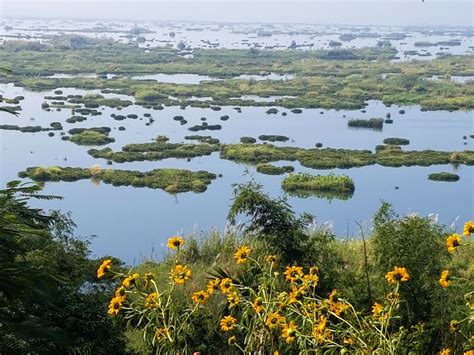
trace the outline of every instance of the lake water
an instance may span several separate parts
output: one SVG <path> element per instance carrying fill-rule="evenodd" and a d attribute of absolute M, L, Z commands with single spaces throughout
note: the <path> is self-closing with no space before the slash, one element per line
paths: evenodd
<path fill-rule="evenodd" d="M 111 135 L 117 141 L 106 146 L 118 151 L 126 143 L 149 142 L 158 135 L 167 135 L 171 142 L 184 142 L 184 136 L 195 133 L 186 130 L 190 126 L 201 123 L 201 117 L 206 117 L 209 124 L 222 124 L 222 130 L 200 133 L 218 138 L 224 143 L 237 143 L 242 136 L 257 136 L 263 134 L 282 134 L 290 137 L 290 141 L 282 145 L 312 147 L 319 141 L 326 147 L 374 150 L 387 137 L 402 137 L 410 140 L 410 145 L 403 149 L 465 150 L 474 148 L 474 139 L 468 137 L 474 133 L 474 120 L 472 112 L 422 112 L 418 106 L 402 107 L 407 113 L 400 115 L 398 106 L 387 107 L 380 102 L 369 102 L 365 114 L 360 111 L 307 109 L 300 115 L 280 107 L 277 115 L 267 115 L 265 107 L 243 107 L 240 114 L 231 107 L 224 107 L 218 112 L 209 109 L 168 107 L 160 111 L 148 110 L 137 105 L 119 110 L 101 107 L 102 114 L 76 124 L 69 124 L 64 121 L 72 115 L 70 110 L 46 112 L 40 109 L 46 95 L 52 95 L 53 91 L 31 92 L 9 84 L 0 86 L 4 97 L 25 96 L 19 118 L 0 112 L 0 124 L 35 125 L 46 127 L 53 121 L 60 121 L 66 131 L 74 127 L 111 126 Z M 220 159 L 217 152 L 210 156 L 191 159 L 167 159 L 162 161 L 113 164 L 112 168 L 146 171 L 157 168 L 168 167 L 210 171 L 223 176 L 213 181 L 206 192 L 200 194 L 190 193 L 171 195 L 163 191 L 145 188 L 117 187 L 105 184 L 96 185 L 90 181 L 46 183 L 44 193 L 64 196 L 62 201 L 35 201 L 33 205 L 71 211 L 81 236 L 98 235 L 92 241 L 92 249 L 95 256 L 114 255 L 132 264 L 150 256 L 160 257 L 169 235 L 207 232 L 213 228 L 223 229 L 226 224 L 226 215 L 232 196 L 232 183 L 248 181 L 251 177 L 264 185 L 264 190 L 274 196 L 282 194 L 280 186 L 282 176 L 268 176 L 257 173 L 254 167 Z M 318 223 L 330 225 L 340 237 L 358 235 L 356 222 L 362 222 L 369 229 L 371 217 L 383 200 L 391 202 L 399 213 L 438 214 L 440 222 L 449 224 L 457 220 L 457 226 L 474 216 L 474 168 L 466 166 L 442 166 L 389 168 L 376 165 L 350 169 L 317 170 L 305 168 L 294 162 L 278 162 L 277 165 L 288 164 L 295 166 L 296 170 L 317 174 L 347 174 L 353 179 L 356 187 L 354 195 L 347 200 L 289 197 L 289 202 L 297 212 L 309 212 L 314 214 Z M 105 160 L 93 158 L 86 153 L 88 148 L 61 140 L 57 131 L 55 137 L 48 137 L 47 132 L 25 133 L 14 131 L 0 131 L 1 162 L 0 169 L 1 184 L 16 178 L 18 172 L 29 166 L 44 165 L 88 167 L 97 163 L 106 168 Z M 394 123 L 383 127 L 382 131 L 351 129 L 346 126 L 349 118 L 385 117 L 390 112 Z M 442 171 L 456 172 L 461 178 L 456 183 L 434 182 L 427 179 L 427 174 Z M 125 115 L 151 113 L 155 121 L 147 127 L 148 118 L 116 121 L 111 117 L 112 113 Z M 63 88 L 63 95 L 94 93 L 100 92 Z M 189 123 L 183 126 L 172 119 L 176 115 L 182 115 Z M 107 94 L 103 96 L 133 99 L 124 95 Z M 222 122 L 219 118 L 223 115 L 230 115 L 229 120 Z M 125 131 L 118 131 L 119 126 L 127 127 Z"/>
<path fill-rule="evenodd" d="M 260 48 L 280 50 L 291 48 L 299 50 L 331 49 L 338 48 L 346 49 L 376 46 L 379 41 L 389 41 L 398 51 L 399 60 L 424 59 L 432 59 L 443 53 L 460 54 L 474 53 L 474 44 L 471 27 L 443 26 L 439 28 L 429 27 L 363 26 L 340 26 L 297 24 L 195 23 L 191 24 L 183 22 L 143 22 L 138 26 L 151 32 L 132 36 L 129 31 L 136 26 L 136 22 L 118 21 L 68 21 L 56 19 L 45 20 L 23 19 L 4 19 L 0 28 L 0 39 L 8 40 L 20 38 L 31 40 L 46 41 L 52 36 L 65 33 L 85 35 L 97 38 L 112 38 L 123 43 L 137 43 L 137 36 L 143 37 L 145 41 L 137 44 L 142 47 L 175 47 L 182 42 L 188 49 L 201 48 L 230 48 L 237 49 Z M 446 45 L 442 44 L 424 47 L 414 45 L 418 42 L 438 43 L 457 39 L 460 45 Z M 341 40 L 340 36 L 349 34 L 357 37 L 349 41 Z M 339 46 L 334 46 L 334 42 L 339 42 Z"/>

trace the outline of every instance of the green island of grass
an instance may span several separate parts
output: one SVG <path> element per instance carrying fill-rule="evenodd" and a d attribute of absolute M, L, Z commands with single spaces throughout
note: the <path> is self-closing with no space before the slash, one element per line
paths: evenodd
<path fill-rule="evenodd" d="M 393 138 L 387 138 L 383 140 L 383 143 L 387 145 L 392 145 L 396 146 L 405 145 L 409 145 L 410 143 L 411 142 L 407 139 L 403 138 L 391 137 Z"/>
<path fill-rule="evenodd" d="M 290 173 L 294 171 L 294 167 L 292 166 L 276 166 L 269 164 L 260 164 L 256 166 L 256 168 L 257 172 L 268 175 L 281 175 L 285 173 Z"/>
<path fill-rule="evenodd" d="M 195 172 L 181 169 L 157 169 L 145 172 L 126 170 L 102 169 L 98 166 L 94 166 L 90 168 L 66 167 L 30 167 L 23 171 L 19 172 L 18 176 L 22 178 L 29 178 L 35 181 L 43 182 L 50 181 L 76 181 L 84 179 L 92 179 L 116 186 L 148 187 L 154 189 L 162 189 L 169 193 L 192 192 L 204 192 L 209 184 L 216 178 L 215 174 L 204 171 L 199 171 Z"/>
<path fill-rule="evenodd" d="M 91 149 L 87 152 L 95 158 L 104 158 L 118 163 L 138 161 L 149 161 L 160 160 L 168 158 L 191 158 L 209 155 L 214 152 L 219 151 L 219 145 L 215 144 L 209 144 L 205 143 L 199 144 L 169 143 L 164 141 L 158 141 L 151 143 L 133 144 L 129 144 L 123 147 L 122 151 L 116 152 L 109 148 L 105 148 L 101 150 Z"/>
<path fill-rule="evenodd" d="M 289 140 L 289 137 L 281 135 L 261 135 L 257 137 L 259 138 L 258 139 L 262 141 L 277 142 L 285 142 Z"/>
<path fill-rule="evenodd" d="M 191 158 L 208 155 L 218 151 L 222 159 L 251 164 L 260 164 L 281 161 L 297 161 L 303 166 L 316 169 L 349 168 L 366 166 L 376 164 L 395 167 L 406 166 L 424 166 L 444 164 L 457 164 L 474 165 L 474 151 L 469 150 L 456 152 L 426 150 L 418 151 L 404 151 L 393 146 L 379 146 L 375 154 L 369 150 L 357 150 L 326 148 L 322 149 L 318 148 L 278 147 L 271 144 L 193 144 L 158 142 L 151 143 L 129 144 L 124 146 L 121 151 L 114 151 L 109 148 L 99 149 L 91 149 L 87 152 L 95 158 L 101 158 L 120 163 L 124 162 L 161 160 L 168 158 Z"/>
<path fill-rule="evenodd" d="M 460 179 L 459 175 L 453 173 L 445 172 L 442 172 L 438 173 L 432 173 L 428 175 L 428 178 L 429 180 L 438 181 L 455 182 L 459 180 Z"/>
<path fill-rule="evenodd" d="M 282 187 L 284 191 L 293 193 L 295 195 L 305 197 L 314 193 L 320 193 L 319 197 L 328 198 L 336 198 L 341 194 L 343 199 L 347 199 L 354 193 L 355 187 L 352 179 L 345 175 L 337 175 L 333 174 L 325 175 L 313 175 L 305 173 L 292 173 L 285 177 L 282 182 Z"/>
<path fill-rule="evenodd" d="M 108 136 L 108 132 L 103 130 L 98 130 L 94 129 L 79 129 L 79 132 L 70 133 L 74 130 L 70 130 L 69 133 L 72 135 L 69 137 L 63 136 L 64 140 L 68 140 L 74 143 L 79 145 L 90 146 L 94 146 L 105 145 L 116 141 L 114 138 Z"/>

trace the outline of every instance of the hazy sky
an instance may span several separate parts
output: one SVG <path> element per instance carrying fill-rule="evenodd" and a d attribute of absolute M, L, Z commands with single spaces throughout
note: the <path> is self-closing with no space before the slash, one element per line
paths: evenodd
<path fill-rule="evenodd" d="M 5 17 L 77 18 L 102 19 L 155 20 L 235 22 L 295 22 L 317 24 L 351 24 L 410 25 L 473 25 L 473 1 L 459 0 L 400 0 L 306 0 L 239 0 L 190 1 L 186 0 L 162 1 L 152 0 L 127 1 L 103 0 L 78 0 L 0 0 L 0 16 Z"/>

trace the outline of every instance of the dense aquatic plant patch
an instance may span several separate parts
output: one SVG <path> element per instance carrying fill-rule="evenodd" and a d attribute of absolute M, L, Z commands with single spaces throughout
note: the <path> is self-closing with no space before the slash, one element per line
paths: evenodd
<path fill-rule="evenodd" d="M 149 161 L 160 160 L 168 158 L 191 158 L 209 155 L 214 152 L 219 151 L 219 145 L 213 144 L 195 144 L 169 143 L 165 141 L 158 141 L 154 143 L 130 144 L 123 147 L 122 151 L 114 152 L 109 147 L 101 150 L 93 149 L 89 150 L 88 153 L 95 158 L 102 158 L 119 163 L 137 161 Z"/>
<path fill-rule="evenodd" d="M 394 138 L 387 138 L 383 140 L 383 143 L 387 145 L 393 145 L 397 146 L 404 145 L 409 145 L 410 143 L 411 142 L 407 139 L 403 138 L 392 137 Z"/>
<path fill-rule="evenodd" d="M 158 109 L 172 105 L 217 108 L 221 106 L 277 106 L 291 109 L 310 108 L 331 108 L 350 109 L 363 108 L 367 99 L 380 100 L 387 104 L 411 105 L 418 104 L 425 110 L 443 109 L 447 110 L 474 109 L 472 83 L 460 84 L 454 82 L 425 80 L 426 75 L 473 75 L 473 59 L 469 56 L 446 56 L 427 62 L 407 62 L 393 63 L 385 60 L 367 61 L 367 58 L 389 58 L 393 48 L 371 48 L 331 51 L 296 51 L 208 50 L 196 49 L 192 58 L 184 59 L 173 49 L 158 48 L 148 49 L 147 55 L 143 56 L 144 49 L 118 44 L 104 46 L 100 42 L 87 48 L 68 50 L 52 45 L 47 50 L 28 50 L 22 43 L 10 43 L 0 51 L 0 62 L 13 71 L 9 78 L 0 78 L 0 82 L 14 82 L 20 86 L 36 90 L 54 89 L 58 87 L 70 87 L 105 90 L 116 93 L 135 96 L 137 103 Z M 95 78 L 50 78 L 38 76 L 50 72 L 52 66 L 59 72 L 77 73 L 94 71 L 98 73 L 190 73 L 220 76 L 226 80 L 205 82 L 199 85 L 166 83 L 137 80 L 124 76 L 111 79 Z M 295 74 L 295 79 L 286 81 L 266 80 L 257 82 L 230 78 L 242 74 L 259 74 L 263 71 Z M 234 99 L 243 95 L 272 96 L 295 96 L 279 98 L 274 102 Z M 86 103 L 94 106 L 98 104 L 116 106 L 124 106 L 128 100 L 117 101 L 97 98 Z M 192 97 L 213 97 L 213 104 L 193 100 Z M 381 79 L 380 74 L 397 73 Z M 68 100 L 83 102 L 83 98 L 73 98 Z M 334 60 L 339 60 L 338 67 L 334 66 Z"/>
<path fill-rule="evenodd" d="M 79 128 L 80 132 L 76 132 L 71 135 L 71 137 L 64 136 L 63 139 L 68 140 L 79 145 L 90 146 L 96 146 L 105 145 L 116 141 L 114 138 L 108 136 L 108 132 L 106 130 L 105 132 L 99 128 L 99 130 L 93 129 L 80 129 Z"/>
<path fill-rule="evenodd" d="M 294 171 L 294 167 L 292 166 L 277 166 L 269 164 L 260 164 L 256 166 L 256 168 L 257 172 L 268 175 L 281 175 L 285 173 L 289 173 Z"/>
<path fill-rule="evenodd" d="M 189 140 L 195 140 L 201 143 L 215 144 L 219 144 L 220 143 L 219 139 L 215 138 L 211 136 L 193 135 L 188 135 L 190 136 L 185 136 L 184 139 Z"/>
<path fill-rule="evenodd" d="M 90 168 L 62 167 L 30 167 L 18 174 L 21 177 L 43 182 L 50 181 L 76 181 L 86 179 L 92 179 L 116 186 L 123 186 L 146 187 L 157 189 L 162 189 L 170 193 L 189 192 L 187 191 L 200 192 L 204 192 L 209 184 L 216 178 L 215 174 L 204 171 L 199 171 L 195 172 L 181 169 L 157 169 L 145 172 L 126 170 L 102 169 L 98 166 L 94 166 Z"/>
<path fill-rule="evenodd" d="M 50 127 L 32 126 L 28 126 L 8 125 L 9 124 L 4 125 L 0 125 L 0 130 L 14 130 L 19 131 L 23 133 L 33 133 L 45 131 L 62 130 L 63 128 L 60 122 L 51 122 Z"/>
<path fill-rule="evenodd" d="M 428 179 L 430 180 L 437 181 L 441 181 L 454 182 L 459 180 L 460 179 L 459 175 L 453 173 L 445 172 L 441 172 L 439 173 L 432 173 L 428 175 Z"/>
<path fill-rule="evenodd" d="M 384 120 L 380 118 L 371 118 L 369 119 L 352 119 L 348 120 L 348 127 L 357 128 L 366 128 L 378 130 L 382 130 L 383 126 Z"/>
<path fill-rule="evenodd" d="M 214 152 L 219 152 L 222 159 L 251 164 L 257 164 L 281 161 L 298 161 L 303 166 L 316 169 L 349 168 L 378 164 L 385 166 L 425 166 L 441 164 L 457 164 L 474 165 L 474 151 L 469 150 L 456 152 L 426 150 L 416 151 L 403 151 L 397 146 L 378 146 L 376 153 L 366 150 L 359 150 L 324 148 L 313 148 L 309 149 L 294 147 L 278 147 L 271 144 L 193 144 L 157 142 L 153 143 L 129 144 L 123 147 L 121 151 L 112 151 L 109 147 L 101 150 L 94 149 L 88 150 L 89 154 L 96 158 L 102 158 L 121 163 L 127 161 L 159 160 L 169 158 L 190 158 L 208 155 Z"/>
<path fill-rule="evenodd" d="M 256 139 L 252 137 L 245 136 L 240 138 L 240 142 L 244 144 L 252 144 L 256 143 L 257 140 Z"/>
<path fill-rule="evenodd" d="M 261 135 L 257 137 L 259 138 L 258 139 L 262 141 L 277 142 L 285 142 L 289 140 L 289 137 L 281 135 Z"/>
<path fill-rule="evenodd" d="M 351 178 L 345 175 L 337 175 L 333 174 L 325 175 L 313 175 L 305 173 L 292 173 L 285 177 L 282 182 L 282 189 L 289 192 L 294 192 L 301 191 L 306 192 L 317 191 L 331 192 L 335 193 L 350 194 L 355 190 L 355 186 Z"/>

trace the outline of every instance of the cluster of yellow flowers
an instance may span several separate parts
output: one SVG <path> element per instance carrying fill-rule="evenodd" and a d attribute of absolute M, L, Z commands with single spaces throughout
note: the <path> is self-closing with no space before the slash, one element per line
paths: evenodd
<path fill-rule="evenodd" d="M 314 266 L 308 268 L 297 265 L 290 265 L 282 268 L 280 277 L 279 258 L 275 255 L 268 255 L 262 259 L 252 254 L 253 250 L 250 246 L 242 245 L 235 250 L 234 257 L 235 263 L 240 267 L 250 263 L 249 268 L 261 269 L 262 279 L 253 287 L 243 285 L 229 274 L 220 274 L 209 279 L 204 289 L 193 292 L 191 296 L 193 307 L 176 314 L 175 323 L 168 322 L 164 319 L 153 324 L 153 344 L 173 342 L 179 331 L 183 331 L 183 325 L 192 314 L 202 308 L 211 297 L 220 294 L 226 302 L 226 311 L 219 323 L 220 330 L 228 335 L 228 344 L 236 347 L 241 351 L 246 352 L 239 345 L 240 335 L 245 334 L 245 341 L 265 342 L 269 339 L 280 339 L 282 346 L 290 346 L 305 344 L 314 348 L 321 348 L 339 344 L 355 349 L 363 332 L 373 328 L 375 333 L 388 331 L 393 312 L 397 309 L 400 300 L 399 285 L 410 281 L 411 277 L 406 267 L 396 266 L 385 274 L 386 281 L 393 289 L 382 303 L 373 302 L 371 315 L 359 320 L 360 313 L 340 297 L 339 291 L 333 290 L 326 299 L 320 297 L 314 292 L 320 281 L 318 268 Z M 192 278 L 192 270 L 186 265 L 178 262 L 180 249 L 185 245 L 185 240 L 178 236 L 170 237 L 166 246 L 177 252 L 169 274 L 169 289 L 158 292 L 153 274 L 147 273 L 142 277 L 137 273 L 125 275 L 110 302 L 108 313 L 117 316 L 123 308 L 127 316 L 136 309 L 135 313 L 144 316 L 146 312 L 155 312 L 155 321 L 160 317 L 158 313 L 168 314 L 174 285 L 183 285 Z M 462 243 L 461 235 L 451 234 L 446 241 L 448 251 L 453 254 Z M 97 270 L 97 277 L 101 279 L 112 270 L 112 261 L 106 258 Z M 439 280 L 441 287 L 448 288 L 451 282 L 449 270 L 443 270 Z M 463 236 L 467 238 L 474 232 L 474 221 L 469 221 L 464 226 Z M 459 322 L 453 320 L 450 325 L 450 332 L 457 332 Z M 451 354 L 450 349 L 444 349 L 440 354 Z M 345 326 L 354 329 L 341 331 Z M 351 319 L 362 328 L 351 324 Z M 131 298 L 127 302 L 127 295 Z"/>

